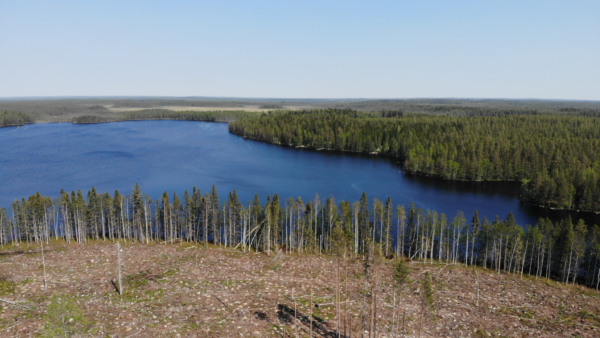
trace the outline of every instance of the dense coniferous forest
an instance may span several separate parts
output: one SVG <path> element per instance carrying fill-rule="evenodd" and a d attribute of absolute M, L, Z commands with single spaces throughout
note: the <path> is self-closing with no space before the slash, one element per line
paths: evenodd
<path fill-rule="evenodd" d="M 385 110 L 400 111 L 411 113 L 446 114 L 458 116 L 470 116 L 491 115 L 498 116 L 517 113 L 521 114 L 526 113 L 541 114 L 562 113 L 566 112 L 573 113 L 587 113 L 600 114 L 600 102 L 590 101 L 564 101 L 530 100 L 488 99 L 416 99 L 390 100 L 365 100 L 338 102 L 320 105 L 324 108 L 347 109 L 362 111 L 380 112 Z"/>
<path fill-rule="evenodd" d="M 72 119 L 72 123 L 97 123 L 123 121 L 144 120 L 165 119 L 178 120 L 195 121 L 218 122 L 229 122 L 241 119 L 255 116 L 257 113 L 242 111 L 209 111 L 205 112 L 193 111 L 174 111 L 163 109 L 146 109 L 137 111 L 125 112 L 118 115 L 106 116 L 89 115 L 79 116 Z"/>
<path fill-rule="evenodd" d="M 6 112 L 0 112 L 0 127 L 13 126 L 19 126 L 28 123 L 34 123 L 33 119 L 27 115 L 22 113 L 17 113 L 5 111 Z"/>
<path fill-rule="evenodd" d="M 264 114 L 260 117 L 240 120 L 230 123 L 229 129 L 232 133 L 253 139 L 284 145 L 367 153 L 377 153 L 400 158 L 406 172 L 454 180 L 491 181 L 522 181 L 522 199 L 546 207 L 587 211 L 600 211 L 600 123 L 592 110 L 547 114 L 539 114 L 534 110 L 490 110 L 480 109 L 464 116 L 458 116 L 405 113 L 401 111 L 384 111 L 380 113 L 362 113 L 351 110 L 325 110 Z"/>
<path fill-rule="evenodd" d="M 92 188 L 85 197 L 81 192 L 60 192 L 60 197 L 54 199 L 36 194 L 27 199 L 15 200 L 8 211 L 0 208 L 0 242 L 2 246 L 19 241 L 34 242 L 47 242 L 52 238 L 82 243 L 90 239 L 134 241 L 147 244 L 152 241 L 172 243 L 185 241 L 216 244 L 245 251 L 253 250 L 270 253 L 284 247 L 289 252 L 327 253 L 336 250 L 337 244 L 344 241 L 355 255 L 362 254 L 374 245 L 387 257 L 403 255 L 411 259 L 425 263 L 437 260 L 450 264 L 479 265 L 495 270 L 551 278 L 567 283 L 578 282 L 598 289 L 600 282 L 600 229 L 596 225 L 588 227 L 582 220 L 573 225 L 570 218 L 554 223 L 547 219 L 542 219 L 534 226 L 520 227 L 511 212 L 505 219 L 481 219 L 476 212 L 471 217 L 459 211 L 454 215 L 439 214 L 435 211 L 415 208 L 414 204 L 403 206 L 394 205 L 390 199 L 369 201 L 365 192 L 357 202 L 342 201 L 338 204 L 333 197 L 322 201 L 317 194 L 314 199 L 305 202 L 300 197 L 283 200 L 276 194 L 261 201 L 257 195 L 245 205 L 239 201 L 236 191 L 228 193 L 227 198 L 220 198 L 215 187 L 203 194 L 196 187 L 180 196 L 165 192 L 159 200 L 151 200 L 136 184 L 131 194 L 113 193 L 98 193 Z"/>
<path fill-rule="evenodd" d="M 18 99 L 0 99 L 0 111 L 22 112 L 32 117 L 35 121 L 52 122 L 68 122 L 77 116 L 96 115 L 102 117 L 118 116 L 125 111 L 150 109 L 195 110 L 202 108 L 213 110 L 241 110 L 254 111 L 262 109 L 325 109 L 329 108 L 346 109 L 378 113 L 382 111 L 392 111 L 410 113 L 445 114 L 458 116 L 489 115 L 495 116 L 518 113 L 553 114 L 560 113 L 600 115 L 600 102 L 588 101 L 511 100 L 477 99 L 398 99 L 376 100 L 338 99 L 292 99 L 189 97 L 83 97 L 79 98 L 40 98 Z"/>

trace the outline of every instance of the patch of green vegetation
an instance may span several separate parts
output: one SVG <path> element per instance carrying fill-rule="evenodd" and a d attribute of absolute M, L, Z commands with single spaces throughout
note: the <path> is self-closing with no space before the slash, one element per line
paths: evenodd
<path fill-rule="evenodd" d="M 585 288 L 583 289 L 577 289 L 577 291 L 581 294 L 585 296 L 590 297 L 597 299 L 600 298 L 600 292 L 599 294 L 598 290 Z"/>
<path fill-rule="evenodd" d="M 500 314 L 501 313 L 519 317 L 523 319 L 533 319 L 534 317 L 535 311 L 531 312 L 525 309 L 522 309 L 508 308 L 503 307 L 499 309 Z"/>
<path fill-rule="evenodd" d="M 595 314 L 591 312 L 584 310 L 581 311 L 577 314 L 584 319 L 585 319 L 589 320 L 593 322 L 597 325 L 600 324 L 600 318 Z"/>
<path fill-rule="evenodd" d="M 153 290 L 145 291 L 144 294 L 148 297 L 150 297 L 150 300 L 159 299 L 161 298 L 164 292 L 164 290 L 162 289 L 156 289 L 158 290 Z"/>
<path fill-rule="evenodd" d="M 232 285 L 234 283 L 233 280 L 222 280 L 221 283 L 224 287 L 228 287 Z"/>
<path fill-rule="evenodd" d="M 29 278 L 25 279 L 25 280 L 21 282 L 21 284 L 26 285 L 26 284 L 34 282 L 33 281 L 33 280 Z"/>
<path fill-rule="evenodd" d="M 487 338 L 488 336 L 484 329 L 479 329 L 475 331 L 474 336 L 474 337 L 478 337 L 481 338 L 485 337 Z"/>
<path fill-rule="evenodd" d="M 44 328 L 41 334 L 42 337 L 64 337 L 83 334 L 90 333 L 91 323 L 85 317 L 82 309 L 76 302 L 75 297 L 53 295 L 50 301 L 50 305 L 46 308 L 46 314 L 42 317 L 44 321 Z"/>
<path fill-rule="evenodd" d="M 594 314 L 588 311 L 584 310 L 583 310 L 578 313 L 578 314 L 583 317 L 586 318 L 596 318 L 598 317 Z"/>
<path fill-rule="evenodd" d="M 149 280 L 148 279 L 149 272 L 145 271 L 147 272 L 142 272 L 126 276 L 124 280 L 127 285 L 132 288 L 139 288 L 144 286 L 148 284 Z"/>
<path fill-rule="evenodd" d="M 506 331 L 502 328 L 494 328 L 491 332 L 492 337 L 507 338 L 507 336 L 503 334 Z"/>
<path fill-rule="evenodd" d="M 3 279 L 0 279 L 0 296 L 9 295 L 14 293 L 16 284 L 13 282 L 5 278 L 1 278 Z"/>
<path fill-rule="evenodd" d="M 448 290 L 447 285 L 445 281 L 441 279 L 436 279 L 435 281 L 434 279 L 434 284 L 437 290 L 439 291 L 443 291 Z"/>

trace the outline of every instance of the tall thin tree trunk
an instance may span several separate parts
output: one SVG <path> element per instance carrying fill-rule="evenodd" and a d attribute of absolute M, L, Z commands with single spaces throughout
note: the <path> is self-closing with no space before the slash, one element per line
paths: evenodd
<path fill-rule="evenodd" d="M 120 255 L 121 249 L 120 244 L 121 243 L 117 242 L 118 261 L 118 274 L 119 290 L 119 294 L 122 295 L 123 293 L 122 287 L 121 270 L 121 253 Z"/>
<path fill-rule="evenodd" d="M 43 276 L 44 290 L 47 290 L 47 286 L 46 271 L 46 267 L 44 253 L 43 244 L 43 240 L 41 243 L 42 265 L 43 269 Z"/>
<path fill-rule="evenodd" d="M 310 268 L 309 270 L 310 274 L 309 278 L 310 282 L 310 300 L 309 307 L 310 319 L 309 317 L 310 323 L 310 337 L 312 338 L 313 334 L 313 306 L 314 308 L 313 299 L 313 281 L 312 262 L 312 258 L 309 253 L 309 260 Z"/>

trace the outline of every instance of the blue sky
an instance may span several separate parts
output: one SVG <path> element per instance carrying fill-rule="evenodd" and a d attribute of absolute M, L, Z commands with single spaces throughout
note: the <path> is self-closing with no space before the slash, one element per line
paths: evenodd
<path fill-rule="evenodd" d="M 311 98 L 412 98 L 419 97 L 522 98 L 600 100 L 600 1 L 225 1 L 0 1 L 0 97 L 39 96 L 123 96 L 134 95 Z"/>

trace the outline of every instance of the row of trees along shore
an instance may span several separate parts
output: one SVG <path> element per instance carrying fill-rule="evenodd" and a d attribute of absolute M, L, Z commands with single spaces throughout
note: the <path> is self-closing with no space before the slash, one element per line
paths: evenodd
<path fill-rule="evenodd" d="M 84 197 L 81 191 L 68 193 L 61 191 L 60 197 L 52 199 L 38 194 L 11 203 L 10 212 L 0 208 L 0 242 L 2 246 L 23 242 L 47 242 L 53 238 L 82 243 L 90 239 L 135 241 L 147 244 L 151 242 L 172 243 L 183 241 L 197 242 L 205 245 L 209 242 L 229 248 L 245 251 L 262 251 L 269 254 L 283 248 L 288 252 L 325 254 L 333 252 L 340 241 L 348 243 L 348 249 L 356 255 L 364 254 L 373 242 L 386 257 L 401 256 L 425 263 L 439 261 L 451 264 L 478 265 L 495 270 L 555 279 L 567 283 L 580 283 L 598 289 L 600 282 L 600 227 L 586 225 L 582 219 L 576 225 L 568 218 L 558 222 L 542 219 L 534 226 L 519 226 L 511 212 L 504 220 L 480 218 L 476 211 L 469 221 L 460 210 L 452 217 L 430 210 L 394 205 L 389 197 L 385 202 L 374 198 L 370 203 L 365 193 L 355 202 L 341 201 L 338 205 L 334 198 L 320 199 L 318 195 L 306 203 L 300 198 L 283 200 L 276 194 L 262 203 L 257 196 L 245 206 L 239 201 L 236 191 L 230 192 L 225 200 L 221 200 L 214 186 L 204 194 L 194 187 L 190 193 L 186 190 L 182 198 L 175 193 L 171 196 L 166 192 L 157 201 L 142 193 L 137 183 L 130 195 L 99 193 L 93 188 Z"/>
<path fill-rule="evenodd" d="M 0 113 L 0 127 L 17 126 L 23 125 L 28 123 L 32 123 L 35 121 L 31 117 L 27 115 L 22 113 L 18 113 L 14 112 L 5 111 Z"/>
<path fill-rule="evenodd" d="M 163 119 L 193 121 L 218 122 L 231 122 L 237 120 L 256 116 L 258 113 L 239 110 L 209 111 L 175 111 L 164 109 L 144 109 L 142 110 L 108 114 L 102 115 L 85 115 L 74 117 L 72 123 L 80 124 L 93 123 L 99 123 L 123 121 L 150 120 L 159 120 Z"/>
<path fill-rule="evenodd" d="M 385 112 L 378 114 L 362 113 L 350 110 L 324 110 L 276 113 L 229 123 L 229 132 L 248 138 L 282 145 L 365 153 L 377 153 L 399 158 L 406 172 L 454 180 L 485 181 L 522 181 L 521 199 L 543 207 L 599 212 L 600 207 L 600 118 L 594 115 L 536 114 L 532 112 L 520 114 L 492 116 L 456 116 L 425 114 L 408 114 L 401 112 Z"/>

